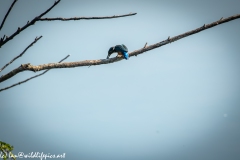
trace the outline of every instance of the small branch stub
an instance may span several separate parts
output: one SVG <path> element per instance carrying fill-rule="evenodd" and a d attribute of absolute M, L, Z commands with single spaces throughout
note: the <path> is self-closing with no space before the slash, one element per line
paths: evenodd
<path fill-rule="evenodd" d="M 146 43 L 143 48 L 146 48 L 147 46 L 147 41 Z"/>

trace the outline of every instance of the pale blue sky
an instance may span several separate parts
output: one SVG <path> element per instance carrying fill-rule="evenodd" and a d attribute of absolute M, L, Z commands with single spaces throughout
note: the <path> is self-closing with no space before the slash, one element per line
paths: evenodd
<path fill-rule="evenodd" d="M 240 159 L 240 84 L 240 47 L 239 43 L 240 39 L 240 20 L 236 20 L 218 26 L 138 56 L 112 64 L 68 69 L 53 69 L 45 75 L 21 85 L 0 93 L 0 119 L 1 123 L 0 140 L 10 143 L 15 147 L 14 153 L 22 152 L 26 153 L 39 152 L 54 154 L 66 153 L 66 160 L 123 160 L 157 160 L 161 159 L 168 160 L 235 160 Z M 137 15 L 123 18 L 102 20 L 87 20 L 64 22 L 60 21 L 48 22 L 38 22 L 24 31 L 0 49 L 0 67 L 22 52 L 37 36 L 44 36 L 19 59 L 1 73 L 4 74 L 24 63 L 30 63 L 35 65 L 59 61 L 67 55 L 72 54 L 66 61 L 76 61 L 106 58 L 108 49 L 112 46 L 118 44 L 125 44 L 130 52 L 143 47 L 145 43 L 151 44 L 159 42 L 170 36 L 174 36 L 180 34 L 225 17 L 240 13 L 240 0 L 212 0 L 192 1 L 188 0 L 136 1 L 71 1 L 63 0 L 50 12 L 45 17 L 105 16 L 124 14 L 137 11 Z M 54 1 L 43 1 L 19 0 L 10 14 L 0 35 L 11 35 L 17 28 L 41 13 L 51 6 Z M 31 72 L 24 72 L 0 84 L 0 88 L 4 87 L 25 79 L 35 74 Z M 12 1 L 6 1 L 0 0 L 0 19 L 2 20 Z"/>

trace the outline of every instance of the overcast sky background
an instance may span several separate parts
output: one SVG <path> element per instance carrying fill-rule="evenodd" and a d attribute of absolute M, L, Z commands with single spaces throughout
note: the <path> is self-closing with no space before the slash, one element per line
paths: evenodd
<path fill-rule="evenodd" d="M 27 154 L 33 152 L 42 152 L 46 154 L 59 154 L 66 153 L 66 160 L 147 160 L 194 160 L 240 160 L 240 154 L 240 62 L 240 18 L 207 30 L 135 57 L 112 64 L 68 69 L 55 69 L 50 71 L 45 75 L 21 85 L 0 93 L 0 120 L 1 124 L 0 139 L 14 146 L 14 153 L 23 152 Z M 108 49 L 112 46 L 119 44 L 125 44 L 130 52 L 143 47 L 145 43 L 152 44 L 164 40 L 169 36 L 175 36 L 219 19 L 240 13 L 240 0 L 208 0 L 194 1 L 190 0 L 128 1 L 71 1 L 63 0 L 44 17 L 106 16 L 125 14 L 132 12 L 137 12 L 135 16 L 114 19 L 69 21 L 38 22 L 10 41 L 0 49 L 0 68 L 21 52 L 37 37 L 44 36 L 20 58 L 0 73 L 4 75 L 21 64 L 28 63 L 36 65 L 59 61 L 67 55 L 72 54 L 65 62 L 106 58 Z M 51 0 L 47 1 L 18 0 L 12 10 L 3 28 L 0 32 L 1 37 L 5 34 L 9 36 L 18 28 L 44 11 L 55 2 Z M 0 88 L 5 87 L 34 75 L 32 72 L 23 72 L 0 84 Z M 0 0 L 0 19 L 2 20 L 12 1 Z"/>

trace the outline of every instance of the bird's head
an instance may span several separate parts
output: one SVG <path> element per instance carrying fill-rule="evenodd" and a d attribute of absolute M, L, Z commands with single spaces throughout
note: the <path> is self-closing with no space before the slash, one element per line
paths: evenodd
<path fill-rule="evenodd" d="M 107 60 L 114 51 L 115 53 L 115 47 L 111 47 L 108 52 L 108 53 Z"/>
<path fill-rule="evenodd" d="M 111 47 L 108 52 L 109 56 L 110 55 L 114 52 L 115 48 L 116 47 Z"/>

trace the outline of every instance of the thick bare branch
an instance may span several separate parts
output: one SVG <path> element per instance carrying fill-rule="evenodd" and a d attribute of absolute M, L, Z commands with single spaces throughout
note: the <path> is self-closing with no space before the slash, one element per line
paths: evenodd
<path fill-rule="evenodd" d="M 48 72 L 50 69 L 46 70 L 43 72 L 37 75 L 31 77 L 25 80 L 19 82 L 7 87 L 0 89 L 0 92 L 11 88 L 15 86 L 19 85 L 26 82 L 30 80 L 38 77 Z M 71 55 L 67 55 L 66 57 L 59 61 L 59 63 L 60 63 L 69 57 Z"/>
<path fill-rule="evenodd" d="M 41 18 L 37 20 L 39 21 L 53 21 L 58 20 L 63 21 L 78 20 L 84 20 L 99 19 L 107 19 L 118 18 L 123 17 L 136 15 L 138 13 L 128 13 L 130 14 L 118 15 L 111 16 L 97 17 L 79 17 L 63 18 L 59 17 L 53 18 Z"/>
<path fill-rule="evenodd" d="M 34 72 L 48 69 L 61 68 L 70 68 L 84 66 L 88 66 L 105 64 L 112 63 L 119 61 L 123 59 L 123 57 L 117 57 L 108 59 L 90 60 L 80 61 L 74 62 L 56 63 L 52 63 L 35 66 L 30 64 L 31 63 L 25 64 L 23 64 L 17 68 L 6 74 L 1 77 L 0 78 L 0 82 L 2 82 L 8 79 L 21 72 L 29 70 L 30 71 L 34 71 Z M 240 18 L 240 14 L 239 14 L 223 19 L 221 17 L 221 19 L 212 23 L 206 25 L 204 24 L 203 26 L 191 31 L 181 34 L 171 38 L 169 36 L 167 39 L 155 44 L 147 46 L 138 50 L 132 51 L 134 52 L 129 53 L 129 56 L 135 56 L 139 54 L 141 54 L 148 51 L 162 46 L 168 44 L 186 37 L 204 30 L 211 28 L 220 24 Z"/>
<path fill-rule="evenodd" d="M 2 46 L 10 40 L 12 39 L 17 35 L 30 26 L 35 24 L 36 21 L 46 14 L 60 2 L 60 0 L 57 1 L 55 1 L 55 3 L 48 9 L 44 12 L 38 16 L 36 17 L 32 20 L 29 22 L 28 20 L 27 24 L 22 27 L 23 28 L 18 27 L 17 31 L 14 31 L 16 32 L 11 35 L 12 36 L 7 37 L 1 41 L 0 42 L 0 49 L 1 47 Z"/>
<path fill-rule="evenodd" d="M 7 12 L 1 24 L 0 29 L 1 30 L 10 12 L 14 5 L 17 1 L 18 0 L 14 0 Z"/>
<path fill-rule="evenodd" d="M 14 61 L 23 55 L 30 47 L 40 39 L 43 37 L 41 35 L 40 37 L 36 37 L 34 41 L 29 45 L 25 48 L 23 52 L 14 58 L 4 66 L 0 69 L 0 72 L 3 70 Z"/>

